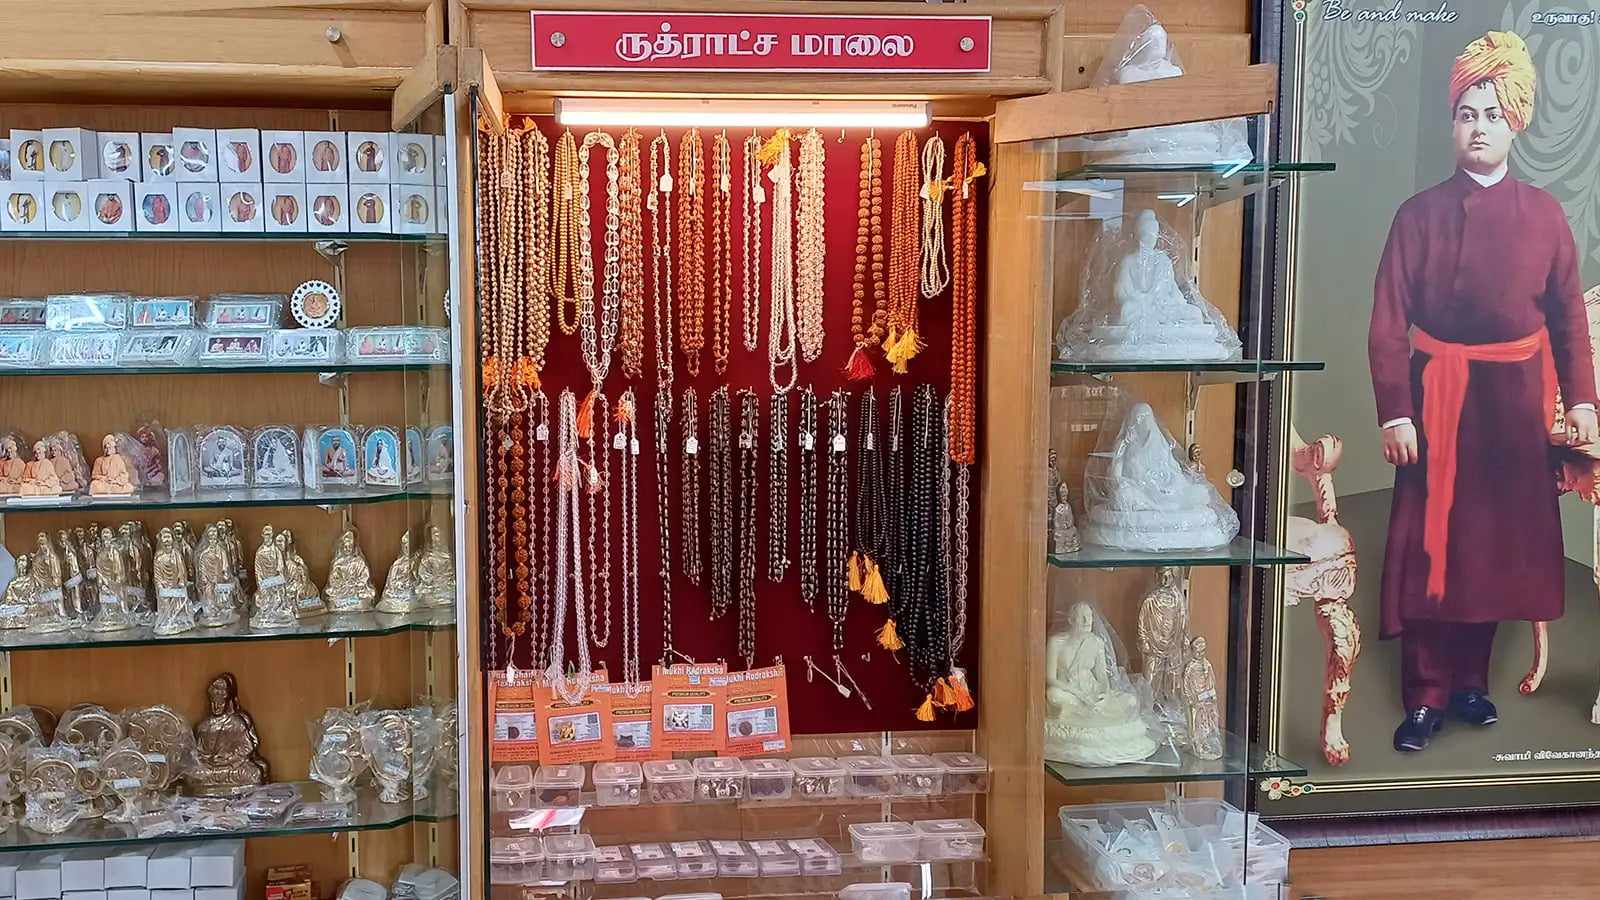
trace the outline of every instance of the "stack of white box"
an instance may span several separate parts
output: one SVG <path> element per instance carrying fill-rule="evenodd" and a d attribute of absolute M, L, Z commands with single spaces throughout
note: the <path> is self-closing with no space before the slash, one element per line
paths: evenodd
<path fill-rule="evenodd" d="M 0 896 L 17 900 L 243 900 L 244 842 L 236 840 L 138 847 L 39 852 L 0 857 Z"/>
<path fill-rule="evenodd" d="M 36 130 L 11 129 L 9 141 L 0 139 L 0 159 L 10 158 L 11 166 L 0 165 L 0 232 L 161 232 L 434 234 L 445 230 L 447 191 L 445 137 L 426 134 L 178 128 L 169 133 L 96 132 L 78 127 Z"/>

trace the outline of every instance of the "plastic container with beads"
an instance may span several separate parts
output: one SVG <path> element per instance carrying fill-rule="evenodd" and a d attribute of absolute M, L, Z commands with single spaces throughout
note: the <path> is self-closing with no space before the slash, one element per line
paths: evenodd
<path fill-rule="evenodd" d="M 695 798 L 695 771 L 693 765 L 684 759 L 648 760 L 642 766 L 650 803 L 657 805 L 691 803 Z"/>
<path fill-rule="evenodd" d="M 673 880 L 677 878 L 677 864 L 669 847 L 662 843 L 636 843 L 628 846 L 635 866 L 636 874 L 639 879 L 666 880 Z"/>
<path fill-rule="evenodd" d="M 585 778 L 585 769 L 580 763 L 539 766 L 534 775 L 534 789 L 535 803 L 538 808 L 553 808 L 576 807 L 581 805 L 581 794 Z"/>
<path fill-rule="evenodd" d="M 778 800 L 791 798 L 794 778 L 794 771 L 789 762 L 781 759 L 757 759 L 745 761 L 744 765 L 747 781 L 747 795 L 751 800 Z"/>
<path fill-rule="evenodd" d="M 879 798 L 896 796 L 898 784 L 896 768 L 887 758 L 873 755 L 857 755 L 839 758 L 839 763 L 845 770 L 846 793 L 852 797 Z"/>
<path fill-rule="evenodd" d="M 924 797 L 937 796 L 943 793 L 944 769 L 932 756 L 921 754 L 897 754 L 889 757 L 896 770 L 899 795 L 909 797 Z"/>
<path fill-rule="evenodd" d="M 643 778 L 642 769 L 639 763 L 629 761 L 596 763 L 593 767 L 592 776 L 595 786 L 596 802 L 598 806 L 634 806 L 640 803 Z"/>
<path fill-rule="evenodd" d="M 989 764 L 985 758 L 976 754 L 962 751 L 934 753 L 934 757 L 944 769 L 944 792 L 948 794 L 963 794 L 986 793 L 989 788 Z"/>
<path fill-rule="evenodd" d="M 608 884 L 631 883 L 638 880 L 637 869 L 634 859 L 625 845 L 609 845 L 596 848 L 594 881 L 598 884 Z"/>
<path fill-rule="evenodd" d="M 803 757 L 790 760 L 790 764 L 794 772 L 793 796 L 805 799 L 830 799 L 843 797 L 845 793 L 845 770 L 835 759 L 828 757 Z"/>

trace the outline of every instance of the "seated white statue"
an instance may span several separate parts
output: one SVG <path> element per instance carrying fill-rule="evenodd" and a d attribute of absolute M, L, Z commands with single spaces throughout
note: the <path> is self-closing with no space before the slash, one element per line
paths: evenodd
<path fill-rule="evenodd" d="M 1178 461 L 1174 444 L 1164 432 L 1149 405 L 1141 402 L 1131 408 L 1117 436 L 1104 474 L 1086 473 L 1086 514 L 1081 536 L 1085 542 L 1115 548 L 1148 552 L 1207 549 L 1227 545 L 1239 532 L 1238 518 L 1201 474 Z"/>
<path fill-rule="evenodd" d="M 1237 357 L 1242 344 L 1216 311 L 1209 321 L 1203 297 L 1196 304 L 1181 288 L 1171 255 L 1157 244 L 1162 228 L 1153 210 L 1143 209 L 1134 218 L 1137 245 L 1118 261 L 1111 278 L 1111 304 L 1085 293 L 1079 310 L 1063 324 L 1058 340 L 1062 359 L 1091 362 L 1182 361 L 1222 360 Z"/>
<path fill-rule="evenodd" d="M 1067 631 L 1050 636 L 1047 643 L 1046 678 L 1046 715 L 1044 756 L 1050 760 L 1091 767 L 1113 766 L 1147 759 L 1160 745 L 1151 735 L 1138 695 L 1127 685 L 1125 673 L 1115 669 L 1116 679 L 1112 678 L 1115 662 L 1106 641 L 1094 631 L 1094 612 L 1088 603 L 1079 602 L 1069 610 Z"/>

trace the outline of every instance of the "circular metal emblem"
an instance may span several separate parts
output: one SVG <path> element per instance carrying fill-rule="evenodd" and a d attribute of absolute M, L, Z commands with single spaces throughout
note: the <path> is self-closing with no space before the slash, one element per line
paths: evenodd
<path fill-rule="evenodd" d="M 304 328 L 331 328 L 338 320 L 343 307 L 339 292 L 329 283 L 318 280 L 303 282 L 291 296 L 291 311 L 297 322 Z"/>

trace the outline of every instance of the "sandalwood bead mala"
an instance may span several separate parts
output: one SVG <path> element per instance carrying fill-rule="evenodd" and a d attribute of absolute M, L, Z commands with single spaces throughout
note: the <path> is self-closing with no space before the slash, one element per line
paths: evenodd
<path fill-rule="evenodd" d="M 975 464 L 976 378 L 977 207 L 974 182 L 987 171 L 976 159 L 976 145 L 971 135 L 963 133 L 955 145 L 951 179 L 952 300 L 950 454 L 952 460 L 963 465 Z"/>
<path fill-rule="evenodd" d="M 678 337 L 688 373 L 692 376 L 699 374 L 699 356 L 704 344 L 703 318 L 706 295 L 705 272 L 705 170 L 702 138 L 698 129 L 691 129 L 680 143 L 677 185 L 679 205 L 677 275 Z"/>

